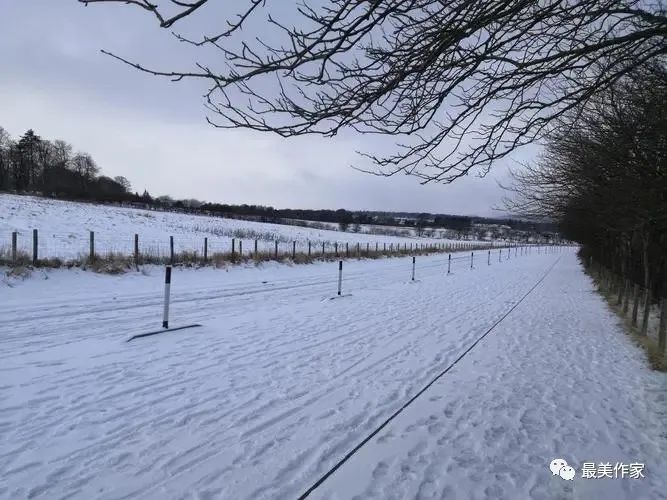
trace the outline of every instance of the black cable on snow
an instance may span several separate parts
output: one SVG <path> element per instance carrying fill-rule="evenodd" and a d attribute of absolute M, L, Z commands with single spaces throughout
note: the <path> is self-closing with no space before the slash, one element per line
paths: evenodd
<path fill-rule="evenodd" d="M 448 372 L 460 361 L 499 324 L 528 297 L 528 296 L 547 276 L 560 259 L 560 256 L 547 270 L 544 274 L 514 305 L 474 342 L 455 360 L 429 382 L 366 437 L 332 467 L 301 495 L 297 499 L 302 500 L 308 497 L 312 493 L 332 475 L 338 469 L 346 462 L 395 418 L 401 413 L 437 381 Z"/>

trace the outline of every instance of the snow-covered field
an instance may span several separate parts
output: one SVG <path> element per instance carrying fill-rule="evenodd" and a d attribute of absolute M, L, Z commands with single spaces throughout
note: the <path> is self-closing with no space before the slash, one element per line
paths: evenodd
<path fill-rule="evenodd" d="M 531 254 L 470 268 L 467 259 L 456 260 L 449 277 L 442 256 L 417 258 L 417 282 L 410 282 L 411 259 L 346 262 L 342 298 L 335 300 L 336 265 L 328 263 L 292 267 L 269 264 L 259 268 L 175 269 L 172 286 L 172 325 L 200 322 L 202 327 L 125 342 L 130 335 L 160 326 L 162 272 L 157 266 L 115 277 L 75 271 L 37 271 L 32 277 L 0 286 L 0 498 L 297 499 L 369 434 L 459 358 L 457 362 L 314 490 L 309 498 L 376 499 L 667 499 L 667 386 L 664 375 L 649 371 L 642 351 L 631 343 L 582 270 L 572 249 L 558 253 Z M 645 463 L 644 479 L 582 479 L 583 462 Z M 578 470 L 573 482 L 550 474 L 549 462 L 562 457 Z"/>
<path fill-rule="evenodd" d="M 169 253 L 169 237 L 174 236 L 174 247 L 176 252 L 191 251 L 203 252 L 204 237 L 208 237 L 209 253 L 231 251 L 231 239 L 244 240 L 246 251 L 254 247 L 254 239 L 258 239 L 258 251 L 273 251 L 275 242 L 279 240 L 280 252 L 286 253 L 292 250 L 292 242 L 296 241 L 298 250 L 306 250 L 309 240 L 317 250 L 324 243 L 328 249 L 332 249 L 334 243 L 366 246 L 366 244 L 430 244 L 448 242 L 441 239 L 411 238 L 343 232 L 203 216 L 79 203 L 25 196 L 2 194 L 0 198 L 0 246 L 8 249 L 11 244 L 11 232 L 18 231 L 18 246 L 21 251 L 32 254 L 32 229 L 39 230 L 38 249 L 40 258 L 58 257 L 68 259 L 76 258 L 89 252 L 89 232 L 94 230 L 96 252 L 100 254 L 111 252 L 132 255 L 134 244 L 134 235 L 138 233 L 141 252 L 164 257 Z"/>

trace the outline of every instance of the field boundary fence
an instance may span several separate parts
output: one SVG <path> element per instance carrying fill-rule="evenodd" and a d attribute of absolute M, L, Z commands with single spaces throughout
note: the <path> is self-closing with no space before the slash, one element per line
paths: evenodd
<path fill-rule="evenodd" d="M 455 263 L 455 271 L 475 270 L 474 262 L 475 252 L 462 251 L 458 254 L 449 253 L 446 260 L 428 262 L 424 265 L 417 267 L 417 256 L 413 255 L 409 262 L 411 270 L 411 279 L 407 282 L 416 282 L 416 270 L 432 269 L 437 268 L 441 269 L 440 274 L 447 276 L 452 274 L 452 263 Z M 497 248 L 500 261 L 514 259 L 533 253 L 540 254 L 556 254 L 569 245 L 554 245 L 552 246 L 529 246 Z M 337 262 L 337 271 L 335 280 L 316 281 L 293 286 L 283 284 L 280 288 L 274 288 L 274 290 L 308 286 L 316 286 L 331 283 L 337 283 L 335 294 L 333 289 L 331 299 L 351 296 L 343 292 L 346 279 L 351 278 L 353 281 L 359 277 L 354 275 L 346 276 L 344 269 L 344 261 L 341 257 Z M 165 286 L 163 310 L 165 311 L 163 319 L 163 326 L 166 330 L 169 323 L 168 317 L 171 283 L 171 276 L 172 266 L 168 264 L 165 268 Z M 482 254 L 488 257 L 483 267 L 491 266 L 491 249 L 483 249 Z M 246 295 L 250 293 L 258 293 L 266 290 L 257 289 L 253 291 L 249 290 L 240 291 L 237 295 Z M 191 326 L 202 326 L 198 323 Z M 145 336 L 141 333 L 138 337 Z M 202 300 L 199 296 L 196 300 Z M 232 294 L 224 296 L 235 296 Z M 397 265 L 394 269 L 398 269 Z"/>
<path fill-rule="evenodd" d="M 667 297 L 658 295 L 655 291 L 650 276 L 647 284 L 641 284 L 635 281 L 626 273 L 619 273 L 597 261 L 592 257 L 588 257 L 585 264 L 589 273 L 596 282 L 600 292 L 606 296 L 623 320 L 629 322 L 639 336 L 657 344 L 657 353 L 662 356 L 667 356 Z"/>
<path fill-rule="evenodd" d="M 247 239 L 206 236 L 194 238 L 190 235 L 172 235 L 167 238 L 144 238 L 138 233 L 123 236 L 104 234 L 89 231 L 85 236 L 68 233 L 58 234 L 34 229 L 30 231 L 13 231 L 5 242 L 0 241 L 0 265 L 45 267 L 78 266 L 104 267 L 129 268 L 150 264 L 180 266 L 233 264 L 256 261 L 290 261 L 296 263 L 306 263 L 316 261 L 329 261 L 341 258 L 376 258 L 445 253 L 513 248 L 516 254 L 525 243 L 500 241 L 435 241 L 431 242 L 351 241 L 267 239 Z"/>

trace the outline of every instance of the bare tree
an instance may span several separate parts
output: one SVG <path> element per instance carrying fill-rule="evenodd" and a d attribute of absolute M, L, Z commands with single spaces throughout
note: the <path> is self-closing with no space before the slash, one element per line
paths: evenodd
<path fill-rule="evenodd" d="M 117 176 L 112 179 L 121 186 L 127 194 L 131 192 L 131 184 L 129 180 L 126 177 L 122 176 Z"/>
<path fill-rule="evenodd" d="M 53 160 L 56 165 L 62 168 L 67 168 L 71 166 L 73 146 L 72 145 L 63 140 L 57 139 L 51 143 L 52 153 Z"/>
<path fill-rule="evenodd" d="M 422 182 L 450 182 L 472 171 L 484 175 L 494 163 L 518 148 L 541 137 L 555 119 L 605 89 L 633 68 L 650 61 L 663 61 L 666 52 L 667 18 L 663 0 L 569 0 L 548 2 L 492 0 L 321 0 L 289 5 L 283 1 L 271 12 L 265 0 L 246 0 L 238 14 L 228 17 L 218 32 L 189 36 L 174 32 L 175 38 L 209 53 L 211 48 L 220 52 L 220 60 L 197 62 L 191 70 L 152 69 L 128 56 L 110 54 L 140 70 L 177 80 L 194 79 L 209 82 L 204 104 L 210 113 L 207 121 L 218 127 L 242 127 L 289 136 L 308 134 L 335 135 L 347 127 L 359 132 L 395 137 L 396 149 L 388 154 L 364 153 L 359 169 L 386 176 L 402 173 L 418 177 Z M 142 9 L 154 17 L 162 28 L 171 28 L 186 17 L 206 16 L 209 0 L 78 0 L 83 3 L 118 3 Z M 250 20 L 265 14 L 262 25 Z"/>
<path fill-rule="evenodd" d="M 548 217 L 558 220 L 567 237 L 580 241 L 596 253 L 596 258 L 612 263 L 622 274 L 641 261 L 641 281 L 648 287 L 651 267 L 656 275 L 667 274 L 667 193 L 667 81 L 664 68 L 651 66 L 638 69 L 624 77 L 607 90 L 559 121 L 559 126 L 549 135 L 545 152 L 537 163 L 527 165 L 513 174 L 514 180 L 506 206 L 512 212 L 535 218 Z"/>
<path fill-rule="evenodd" d="M 155 200 L 161 204 L 170 207 L 174 205 L 175 201 L 173 198 L 167 195 L 161 195 L 163 196 L 156 197 Z"/>
<path fill-rule="evenodd" d="M 8 190 L 11 185 L 11 175 L 10 152 L 13 142 L 9 134 L 5 130 L 4 128 L 0 127 L 0 190 Z"/>
<path fill-rule="evenodd" d="M 84 182 L 90 182 L 99 172 L 99 168 L 93 158 L 87 153 L 77 153 L 72 160 L 72 170 L 78 174 Z"/>

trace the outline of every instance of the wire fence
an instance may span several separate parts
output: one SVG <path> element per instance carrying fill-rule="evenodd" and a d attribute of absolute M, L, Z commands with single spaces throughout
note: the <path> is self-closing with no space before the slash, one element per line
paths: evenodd
<path fill-rule="evenodd" d="M 185 289 L 177 282 L 172 290 L 177 292 L 173 303 L 178 303 L 180 313 L 189 310 L 188 304 L 212 303 L 229 298 L 312 288 L 327 289 L 334 295 L 339 278 L 328 265 L 308 273 L 285 279 L 278 278 L 267 281 L 252 280 L 248 282 L 219 284 L 214 287 L 189 284 Z M 97 325 L 116 322 L 118 311 L 149 310 L 163 305 L 160 293 L 128 290 L 123 301 L 115 301 L 111 309 L 107 302 L 97 297 L 84 300 L 74 309 L 63 309 L 63 304 L 71 305 L 69 299 L 62 302 L 55 299 L 35 313 L 30 314 L 31 321 L 47 318 L 76 323 L 94 317 Z M 410 263 L 399 258 L 379 263 L 379 267 L 369 266 L 344 267 L 343 287 L 346 291 L 351 286 L 356 289 L 360 285 L 364 288 L 390 284 L 396 280 L 406 282 L 410 280 Z M 437 276 L 446 276 L 470 272 L 471 253 L 452 254 L 451 268 L 448 268 L 449 255 L 431 255 L 417 261 L 415 281 L 419 281 Z M 498 256 L 503 263 L 511 260 L 518 260 L 523 255 L 557 253 L 564 247 L 508 247 L 474 252 L 474 262 L 480 262 L 480 266 L 474 265 L 474 271 L 498 265 Z M 0 324 L 6 325 L 24 322 L 24 317 L 20 314 L 14 318 L 0 318 Z M 481 258 L 489 252 L 492 258 L 489 264 Z M 191 320 L 203 321 L 203 317 L 188 315 Z M 345 259 L 330 262 L 338 267 Z"/>
<path fill-rule="evenodd" d="M 92 231 L 82 234 L 43 231 L 35 229 L 31 231 L 16 231 L 0 235 L 0 263 L 7 265 L 59 266 L 64 264 L 77 265 L 114 260 L 136 265 L 153 263 L 158 264 L 214 263 L 224 261 L 234 262 L 248 259 L 263 260 L 281 260 L 290 259 L 298 261 L 344 257 L 370 258 L 412 254 L 443 253 L 513 246 L 519 246 L 502 242 L 488 241 L 467 241 L 453 242 L 449 240 L 428 242 L 346 241 L 291 239 L 273 234 L 249 234 L 252 238 L 231 238 L 217 235 L 195 236 L 190 233 L 173 235 L 165 238 L 145 237 L 141 234 L 99 233 Z"/>
<path fill-rule="evenodd" d="M 440 268 L 439 274 L 449 275 L 467 270 L 471 270 L 496 264 L 495 257 L 501 262 L 531 254 L 556 254 L 569 245 L 554 245 L 549 247 L 539 246 L 516 246 L 493 249 L 486 249 L 455 254 L 449 253 L 445 259 L 429 259 L 425 263 L 421 262 L 418 268 L 420 276 L 434 276 L 432 269 Z M 344 274 L 344 259 L 336 259 L 338 272 L 337 276 L 315 278 L 297 282 L 283 281 L 277 286 L 272 287 L 271 291 L 287 290 L 331 284 L 333 293 L 333 286 L 337 283 L 337 294 L 331 298 L 345 297 L 350 294 L 343 293 L 345 284 L 362 279 L 367 282 L 369 276 L 368 272 L 358 271 Z M 256 293 L 264 293 L 268 290 L 262 286 L 253 285 L 249 288 L 229 290 L 218 290 L 214 293 L 203 295 L 195 292 L 191 298 L 180 296 L 179 302 L 214 300 L 226 297 L 245 296 Z M 165 270 L 165 285 L 163 325 L 169 325 L 169 309 L 172 265 L 166 265 Z M 382 267 L 382 271 L 395 270 L 401 269 L 407 272 L 406 262 L 402 261 Z M 416 256 L 413 255 L 411 281 L 419 281 L 416 271 Z M 160 333 L 160 330 L 146 334 L 142 333 L 138 337 Z M 140 304 L 133 304 L 127 307 L 137 308 L 145 306 Z M 200 324 L 193 324 L 181 328 L 200 326 Z"/>
<path fill-rule="evenodd" d="M 650 285 L 651 281 L 650 276 L 646 284 L 640 284 L 633 281 L 628 274 L 618 273 L 590 257 L 586 261 L 587 269 L 596 281 L 600 290 L 616 308 L 617 312 L 634 327 L 639 335 L 651 341 L 654 345 L 655 351 L 658 356 L 667 356 L 667 296 L 658 296 Z M 665 360 L 658 360 L 664 364 Z"/>

